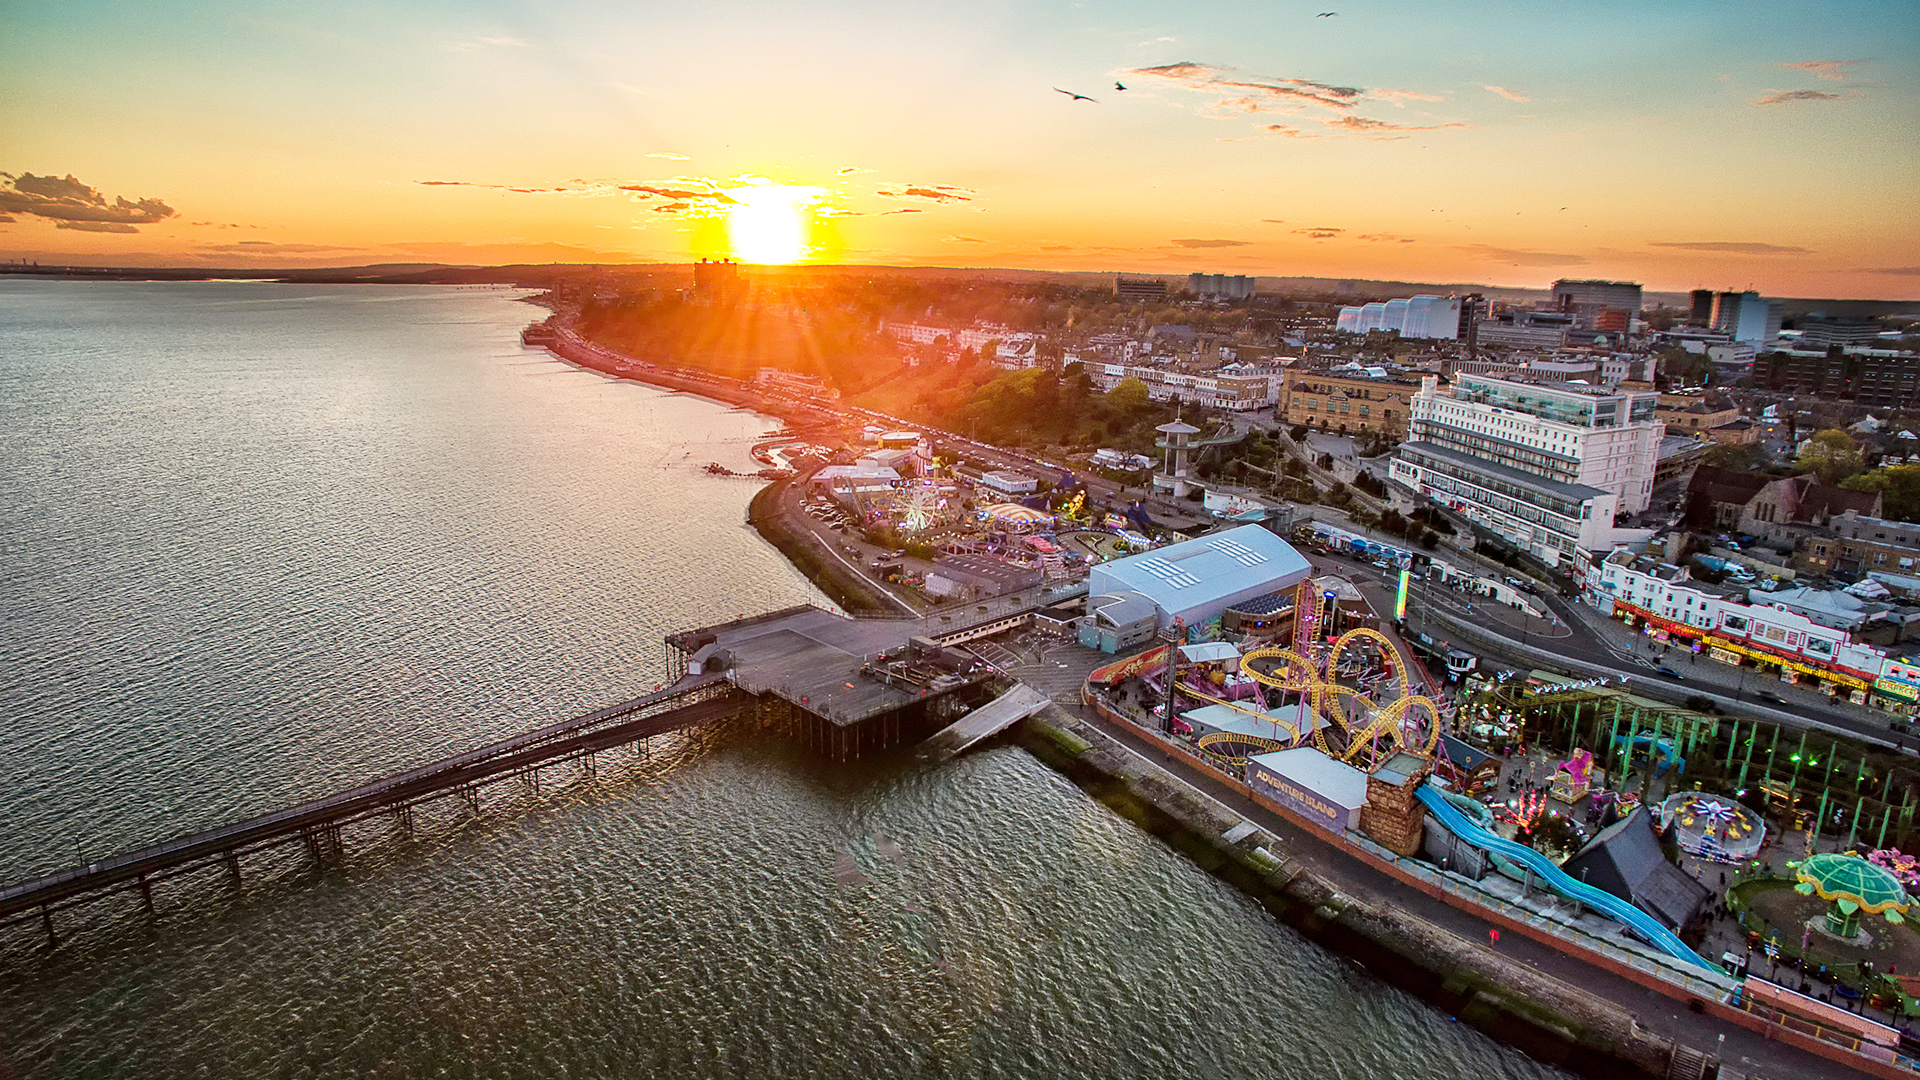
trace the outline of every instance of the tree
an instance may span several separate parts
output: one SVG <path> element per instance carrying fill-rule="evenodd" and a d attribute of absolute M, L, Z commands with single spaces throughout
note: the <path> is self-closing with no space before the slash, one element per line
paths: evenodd
<path fill-rule="evenodd" d="M 1120 415 L 1127 416 L 1135 415 L 1146 410 L 1150 404 L 1149 388 L 1143 381 L 1137 378 L 1129 377 L 1122 380 L 1104 395 L 1107 405 Z"/>
<path fill-rule="evenodd" d="M 1816 472 L 1823 483 L 1836 484 L 1861 471 L 1863 458 L 1859 448 L 1844 430 L 1828 429 L 1816 433 L 1802 446 L 1797 457 L 1797 463 L 1803 468 Z"/>
<path fill-rule="evenodd" d="M 1920 464 L 1906 464 L 1885 467 L 1848 478 L 1841 486 L 1851 490 L 1880 492 L 1883 500 L 1882 516 L 1890 519 L 1911 522 L 1920 520 Z"/>

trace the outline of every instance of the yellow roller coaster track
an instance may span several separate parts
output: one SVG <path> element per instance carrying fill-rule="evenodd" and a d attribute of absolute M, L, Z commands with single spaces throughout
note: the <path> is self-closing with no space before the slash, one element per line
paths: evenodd
<path fill-rule="evenodd" d="M 1366 756 L 1376 767 L 1401 749 L 1429 757 L 1437 744 L 1440 728 L 1439 705 L 1430 698 L 1410 693 L 1407 663 L 1390 639 L 1371 628 L 1356 628 L 1336 638 L 1320 663 L 1291 649 L 1269 648 L 1252 651 L 1242 658 L 1241 672 L 1265 686 L 1300 694 L 1317 722 L 1313 734 L 1315 745 L 1330 756 L 1349 763 Z M 1337 682 L 1340 658 L 1349 647 L 1361 642 L 1375 646 L 1393 665 L 1395 697 L 1385 705 L 1376 705 L 1369 694 Z M 1344 746 L 1335 745 L 1332 735 L 1335 729 L 1345 735 Z M 1424 723 L 1409 724 L 1417 718 L 1414 710 L 1424 710 Z"/>

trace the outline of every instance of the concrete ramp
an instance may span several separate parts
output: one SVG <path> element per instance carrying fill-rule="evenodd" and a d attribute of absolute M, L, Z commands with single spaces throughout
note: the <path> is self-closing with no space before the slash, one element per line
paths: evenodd
<path fill-rule="evenodd" d="M 922 756 L 939 759 L 957 755 L 978 742 L 1039 711 L 1051 702 L 1047 696 L 1023 684 L 1016 685 L 992 701 L 976 709 L 928 739 L 921 749 Z"/>

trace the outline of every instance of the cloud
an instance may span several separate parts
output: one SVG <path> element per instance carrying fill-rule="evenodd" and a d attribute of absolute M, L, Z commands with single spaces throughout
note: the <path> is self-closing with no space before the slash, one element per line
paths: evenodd
<path fill-rule="evenodd" d="M 880 189 L 875 193 L 881 197 L 900 199 L 905 198 L 920 199 L 934 202 L 971 201 L 974 194 L 966 189 L 943 185 L 893 185 L 897 190 Z"/>
<path fill-rule="evenodd" d="M 1470 128 L 1474 126 L 1466 123 L 1454 122 L 1436 125 L 1403 125 L 1356 115 L 1344 115 L 1336 117 L 1324 118 L 1319 121 L 1325 126 L 1357 133 L 1367 138 L 1378 139 L 1395 139 L 1408 137 L 1406 133 L 1437 130 Z"/>
<path fill-rule="evenodd" d="M 1651 246 L 1710 252 L 1758 255 L 1793 254 L 1798 255 L 1814 253 L 1810 249 L 1794 246 L 1785 246 L 1752 242 L 1670 242 L 1648 241 Z"/>
<path fill-rule="evenodd" d="M 683 161 L 692 160 L 688 155 L 671 152 L 654 152 L 644 155 L 649 158 Z"/>
<path fill-rule="evenodd" d="M 0 173 L 0 213 L 21 214 L 53 220 L 58 228 L 98 232 L 132 233 L 138 231 L 137 226 L 154 224 L 176 215 L 176 211 L 161 200 L 150 198 L 132 201 L 120 196 L 111 203 L 97 190 L 79 181 L 70 174 L 63 177 Z"/>
<path fill-rule="evenodd" d="M 72 221 L 62 220 L 55 223 L 55 228 L 59 229 L 105 233 L 119 233 L 132 234 L 140 232 L 134 225 L 118 222 L 82 221 Z"/>
<path fill-rule="evenodd" d="M 1267 223 L 1280 224 L 1285 223 L 1285 219 L 1260 219 L 1262 222 Z"/>
<path fill-rule="evenodd" d="M 1779 63 L 1778 67 L 1804 71 L 1822 80 L 1841 81 L 1847 77 L 1849 68 L 1864 62 L 1860 60 L 1848 60 L 1836 61 L 1821 61 Z"/>
<path fill-rule="evenodd" d="M 470 41 L 461 42 L 451 46 L 452 51 L 471 52 L 493 49 L 533 48 L 532 43 L 521 39 L 502 35 L 480 36 Z"/>
<path fill-rule="evenodd" d="M 964 243 L 984 243 L 985 241 L 978 238 L 958 235 L 953 235 L 945 238 L 945 242 Z"/>
<path fill-rule="evenodd" d="M 1324 239 L 1338 237 L 1346 231 L 1342 228 L 1330 227 L 1296 228 L 1293 233 L 1307 236 L 1313 239 Z"/>
<path fill-rule="evenodd" d="M 1249 246 L 1251 242 L 1227 239 L 1201 239 L 1183 238 L 1170 241 L 1175 246 L 1191 249 L 1218 248 L 1244 246 Z"/>
<path fill-rule="evenodd" d="M 1765 95 L 1749 103 L 1756 106 L 1768 106 L 1784 104 L 1799 101 L 1841 101 L 1846 95 L 1830 93 L 1814 90 L 1801 89 L 1789 91 L 1769 90 Z"/>
<path fill-rule="evenodd" d="M 1884 275 L 1905 276 L 1920 276 L 1920 266 L 1910 266 L 1906 267 L 1886 267 L 1864 268 L 1861 272 Z"/>
<path fill-rule="evenodd" d="M 1365 241 L 1406 243 L 1413 243 L 1414 239 L 1400 237 L 1390 234 L 1372 233 L 1374 234 L 1360 234 L 1355 238 Z"/>
<path fill-rule="evenodd" d="M 894 214 L 922 213 L 926 211 L 922 208 L 914 207 L 908 207 L 906 208 L 896 208 L 881 212 L 878 216 L 884 216 Z"/>
<path fill-rule="evenodd" d="M 1298 77 L 1253 79 L 1235 78 L 1231 68 L 1188 61 L 1131 69 L 1120 72 L 1123 77 L 1168 82 L 1182 89 L 1216 96 L 1202 106 L 1203 114 L 1217 117 L 1241 114 L 1295 113 L 1316 109 L 1344 116 L 1367 101 L 1387 102 L 1403 109 L 1408 101 L 1437 102 L 1444 98 L 1414 90 L 1344 86 Z M 1290 124 L 1267 124 L 1262 129 L 1278 135 L 1297 138 L 1315 137 Z M 1463 125 L 1444 125 L 1396 127 L 1399 131 L 1423 131 Z M 1338 130 L 1359 131 L 1356 127 L 1332 125 Z"/>
<path fill-rule="evenodd" d="M 1483 89 L 1489 92 L 1514 102 L 1527 103 L 1531 99 L 1514 91 L 1496 85 L 1484 85 Z"/>
<path fill-rule="evenodd" d="M 1546 267 L 1585 265 L 1589 260 L 1581 255 L 1540 252 L 1505 248 L 1482 244 L 1462 245 L 1459 250 L 1467 251 L 1480 258 L 1514 265 Z"/>
<path fill-rule="evenodd" d="M 281 243 L 266 241 L 241 241 L 233 243 L 201 245 L 197 251 L 210 254 L 265 255 L 304 255 L 328 252 L 342 252 L 357 251 L 365 249 L 329 245 L 294 243 Z"/>
<path fill-rule="evenodd" d="M 1039 250 L 1046 251 L 1069 251 L 1074 249 L 1069 245 L 1041 245 Z"/>

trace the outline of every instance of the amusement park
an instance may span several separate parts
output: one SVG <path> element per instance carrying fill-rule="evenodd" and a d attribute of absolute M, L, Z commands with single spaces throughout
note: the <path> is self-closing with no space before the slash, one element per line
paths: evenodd
<path fill-rule="evenodd" d="M 1920 799 L 1920 769 L 1896 751 L 1806 728 L 1683 708 L 1639 697 L 1613 679 L 1577 681 L 1539 671 L 1453 681 L 1428 669 L 1346 580 L 1305 570 L 1267 578 L 1265 596 L 1230 595 L 1191 605 L 1208 584 L 1204 557 L 1181 550 L 1232 541 L 1254 549 L 1257 527 L 1243 527 L 1098 567 L 1090 589 L 1088 622 L 1156 621 L 1155 630 L 1088 675 L 1080 694 L 1092 712 L 1354 857 L 1439 891 L 1450 905 L 1506 916 L 1512 928 L 1592 963 L 1650 973 L 1726 1010 L 1902 1070 L 1914 1048 L 1905 1028 L 1920 1010 L 1920 934 L 1906 921 L 1920 878 L 1915 808 Z"/>

